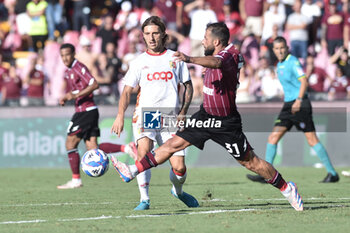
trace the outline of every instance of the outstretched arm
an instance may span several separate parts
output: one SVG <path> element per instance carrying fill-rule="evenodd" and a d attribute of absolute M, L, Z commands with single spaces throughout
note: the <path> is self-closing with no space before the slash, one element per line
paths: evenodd
<path fill-rule="evenodd" d="M 197 57 L 191 57 L 181 52 L 178 51 L 174 53 L 174 56 L 177 58 L 174 60 L 178 61 L 182 61 L 187 63 L 191 63 L 200 65 L 204 67 L 216 69 L 219 68 L 221 68 L 222 63 L 221 59 L 213 56 Z"/>

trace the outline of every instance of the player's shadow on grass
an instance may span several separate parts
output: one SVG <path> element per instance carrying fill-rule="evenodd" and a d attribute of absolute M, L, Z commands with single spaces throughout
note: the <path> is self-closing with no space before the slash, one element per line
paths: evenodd
<path fill-rule="evenodd" d="M 187 183 L 186 182 L 185 187 L 188 186 L 206 186 L 211 185 L 215 186 L 226 185 L 237 185 L 244 184 L 244 182 L 214 182 L 210 183 L 206 182 L 207 183 Z M 169 183 L 152 183 L 152 186 L 156 186 L 161 187 L 172 185 Z"/>
<path fill-rule="evenodd" d="M 291 207 L 289 203 L 288 202 L 282 203 L 267 202 L 265 203 L 232 203 L 234 204 L 226 203 L 220 204 L 216 203 L 212 205 L 212 201 L 211 203 L 205 202 L 207 203 L 202 203 L 201 207 L 210 208 L 226 208 L 230 207 L 243 208 L 241 209 L 248 208 L 258 208 L 262 210 L 267 209 L 265 208 L 260 208 L 263 207 L 269 207 L 272 209 L 278 207 L 289 208 Z M 349 203 L 345 201 L 343 202 L 304 202 L 304 209 L 313 210 L 322 209 L 326 209 L 350 207 Z M 316 206 L 311 206 L 313 205 L 318 205 Z"/>

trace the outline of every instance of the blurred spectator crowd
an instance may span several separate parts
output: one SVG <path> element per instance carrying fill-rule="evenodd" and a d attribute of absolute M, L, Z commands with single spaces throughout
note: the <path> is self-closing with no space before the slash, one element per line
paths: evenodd
<path fill-rule="evenodd" d="M 76 46 L 76 58 L 87 66 L 101 87 L 94 93 L 97 104 L 117 104 L 123 85 L 123 78 L 128 69 L 130 61 L 145 50 L 140 27 L 144 20 L 153 15 L 160 16 L 166 23 L 169 37 L 167 48 L 177 50 L 193 56 L 203 56 L 203 48 L 201 44 L 207 23 L 225 22 L 230 30 L 230 40 L 242 53 L 246 62 L 240 73 L 240 86 L 237 92 L 237 103 L 276 101 L 283 101 L 283 91 L 275 71 L 277 60 L 272 51 L 272 41 L 278 36 L 284 36 L 287 40 L 291 54 L 299 58 L 309 81 L 309 95 L 312 100 L 345 100 L 350 98 L 350 13 L 348 0 L 169 0 L 28 0 L 0 0 L 0 106 L 54 106 L 58 104 L 58 100 L 67 89 L 63 77 L 65 67 L 60 58 L 59 48 L 62 43 L 71 43 Z M 194 102 L 201 102 L 203 68 L 189 64 L 189 68 L 194 87 Z"/>

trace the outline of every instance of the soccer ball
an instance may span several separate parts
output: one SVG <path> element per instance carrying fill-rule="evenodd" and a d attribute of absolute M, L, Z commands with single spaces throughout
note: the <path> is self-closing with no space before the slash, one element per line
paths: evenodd
<path fill-rule="evenodd" d="M 101 176 L 108 170 L 109 166 L 109 160 L 107 154 L 103 151 L 99 149 L 93 149 L 88 151 L 86 151 L 81 160 L 81 167 L 84 172 L 89 176 L 93 177 L 97 177 Z"/>

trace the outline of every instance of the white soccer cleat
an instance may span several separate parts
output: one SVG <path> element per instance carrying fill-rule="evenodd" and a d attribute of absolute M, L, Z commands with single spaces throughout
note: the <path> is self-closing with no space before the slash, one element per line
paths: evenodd
<path fill-rule="evenodd" d="M 289 187 L 290 185 L 291 190 L 289 194 L 290 195 L 285 196 L 293 208 L 297 211 L 303 211 L 303 202 L 301 197 L 299 193 L 298 192 L 297 186 L 292 182 L 288 182 Z"/>
<path fill-rule="evenodd" d="M 110 156 L 110 158 L 114 167 L 119 174 L 123 181 L 128 183 L 129 182 L 134 179 L 128 165 L 124 163 L 121 162 L 113 156 Z"/>
<path fill-rule="evenodd" d="M 342 171 L 341 173 L 343 176 L 350 177 L 350 171 Z"/>
<path fill-rule="evenodd" d="M 128 154 L 136 161 L 137 159 L 137 151 L 136 144 L 133 142 L 128 143 L 130 144 L 125 145 L 125 147 L 124 151 Z"/>
<path fill-rule="evenodd" d="M 81 181 L 82 180 L 78 181 L 71 180 L 66 183 L 62 185 L 57 186 L 57 189 L 72 189 L 79 188 L 83 186 Z"/>

